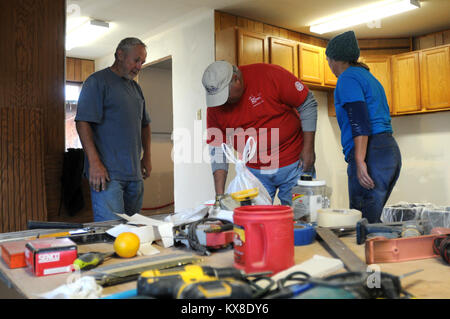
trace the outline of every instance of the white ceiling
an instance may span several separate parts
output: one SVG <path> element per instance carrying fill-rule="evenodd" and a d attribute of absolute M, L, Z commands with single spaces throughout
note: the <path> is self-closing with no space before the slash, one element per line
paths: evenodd
<path fill-rule="evenodd" d="M 93 59 L 105 56 L 113 51 L 121 39 L 130 36 L 134 36 L 144 40 L 165 30 L 178 23 L 188 16 L 202 10 L 214 9 L 296 31 L 317 36 L 328 39 L 342 31 L 320 35 L 309 33 L 309 25 L 316 20 L 344 11 L 379 1 L 369 0 L 245 0 L 67 0 L 68 9 L 79 8 L 79 11 L 70 11 L 68 15 L 78 14 L 85 16 L 110 22 L 111 28 L 109 33 L 93 44 L 67 51 L 67 56 Z M 450 29 L 450 0 L 425 0 L 420 2 L 422 8 L 399 15 L 383 19 L 378 27 L 364 25 L 353 27 L 358 38 L 406 37 L 423 35 L 428 33 Z"/>

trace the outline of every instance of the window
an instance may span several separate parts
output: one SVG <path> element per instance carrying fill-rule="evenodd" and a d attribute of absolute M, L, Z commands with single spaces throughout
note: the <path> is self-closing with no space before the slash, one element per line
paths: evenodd
<path fill-rule="evenodd" d="M 82 148 L 81 142 L 77 133 L 74 120 L 76 115 L 78 98 L 81 90 L 82 84 L 76 83 L 67 83 L 65 89 L 65 149 L 72 148 Z"/>

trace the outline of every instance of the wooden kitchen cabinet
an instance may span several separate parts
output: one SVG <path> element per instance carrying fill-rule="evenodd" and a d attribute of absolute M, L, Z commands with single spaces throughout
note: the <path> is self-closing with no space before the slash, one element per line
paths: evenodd
<path fill-rule="evenodd" d="M 238 29 L 238 52 L 237 65 L 244 65 L 256 63 L 268 63 L 269 55 L 268 50 L 268 37 L 262 34 L 241 29 Z"/>
<path fill-rule="evenodd" d="M 398 114 L 416 112 L 421 112 L 421 92 L 419 64 L 419 52 L 411 52 L 392 56 L 391 60 L 392 66 L 392 86 L 393 110 L 394 114 Z"/>
<path fill-rule="evenodd" d="M 322 85 L 324 77 L 323 56 L 321 48 L 316 46 L 300 43 L 299 48 L 299 79 L 307 84 L 311 84 Z"/>
<path fill-rule="evenodd" d="M 94 61 L 85 59 L 80 59 L 76 58 L 66 57 L 66 81 L 71 82 L 84 82 L 90 74 L 91 75 L 95 70 L 95 65 Z"/>
<path fill-rule="evenodd" d="M 221 30 L 215 32 L 215 61 L 225 60 L 230 63 L 238 66 L 256 63 L 268 63 L 278 65 L 291 72 L 307 85 L 317 89 L 334 88 L 338 80 L 331 71 L 325 58 L 325 48 L 296 41 L 267 35 L 263 33 L 250 31 L 237 27 L 234 27 Z"/>
<path fill-rule="evenodd" d="M 391 63 L 391 57 L 383 55 L 377 55 L 373 56 L 365 56 L 361 58 L 362 62 L 368 65 L 370 69 L 370 71 L 374 76 L 380 82 L 384 89 L 389 107 L 390 109 L 390 113 L 393 114 L 392 94 Z"/>
<path fill-rule="evenodd" d="M 224 60 L 234 65 L 244 65 L 256 63 L 269 63 L 269 43 L 268 45 L 269 38 L 264 34 L 250 31 L 235 27 L 218 31 L 215 34 L 216 50 L 216 61 Z"/>
<path fill-rule="evenodd" d="M 325 52 L 326 48 L 322 48 L 322 52 L 324 69 L 324 85 L 327 86 L 335 87 L 337 83 L 337 79 L 336 77 L 330 68 L 327 61 Z"/>
<path fill-rule="evenodd" d="M 83 60 L 85 59 L 81 60 L 81 79 L 83 83 L 95 70 L 94 61 L 88 60 Z"/>
<path fill-rule="evenodd" d="M 297 47 L 299 42 L 279 38 L 271 37 L 269 40 L 269 63 L 281 66 L 292 73 L 297 77 L 299 72 L 298 63 L 298 51 Z"/>
<path fill-rule="evenodd" d="M 315 88 L 321 87 L 330 88 L 335 88 L 337 81 L 337 79 L 331 70 L 326 59 L 325 48 L 307 44 L 301 43 L 299 45 L 299 78 L 304 82 L 311 85 Z"/>
<path fill-rule="evenodd" d="M 427 110 L 450 109 L 450 46 L 443 46 L 443 47 L 421 50 L 419 58 L 420 62 L 420 70 L 422 107 Z"/>
<path fill-rule="evenodd" d="M 81 60 L 79 59 L 66 57 L 66 81 L 75 82 L 82 82 L 81 77 Z"/>

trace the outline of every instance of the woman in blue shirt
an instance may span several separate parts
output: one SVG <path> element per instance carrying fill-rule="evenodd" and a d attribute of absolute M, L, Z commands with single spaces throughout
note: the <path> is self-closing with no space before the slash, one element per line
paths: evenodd
<path fill-rule="evenodd" d="M 350 208 L 360 210 L 365 218 L 371 223 L 380 222 L 380 217 L 383 209 L 399 176 L 401 168 L 401 156 L 399 148 L 392 134 L 391 118 L 384 89 L 378 80 L 371 74 L 367 65 L 357 62 L 360 52 L 354 32 L 348 31 L 337 36 L 329 41 L 326 51 L 327 61 L 332 71 L 338 79 L 334 94 L 336 115 L 341 132 L 341 142 L 348 167 L 347 167 Z"/>

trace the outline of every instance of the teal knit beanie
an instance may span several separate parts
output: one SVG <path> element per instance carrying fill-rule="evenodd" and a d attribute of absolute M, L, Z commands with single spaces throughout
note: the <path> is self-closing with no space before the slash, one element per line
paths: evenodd
<path fill-rule="evenodd" d="M 326 56 L 336 61 L 355 62 L 359 59 L 360 51 L 358 44 L 354 31 L 347 31 L 332 38 L 329 42 L 326 49 Z"/>

